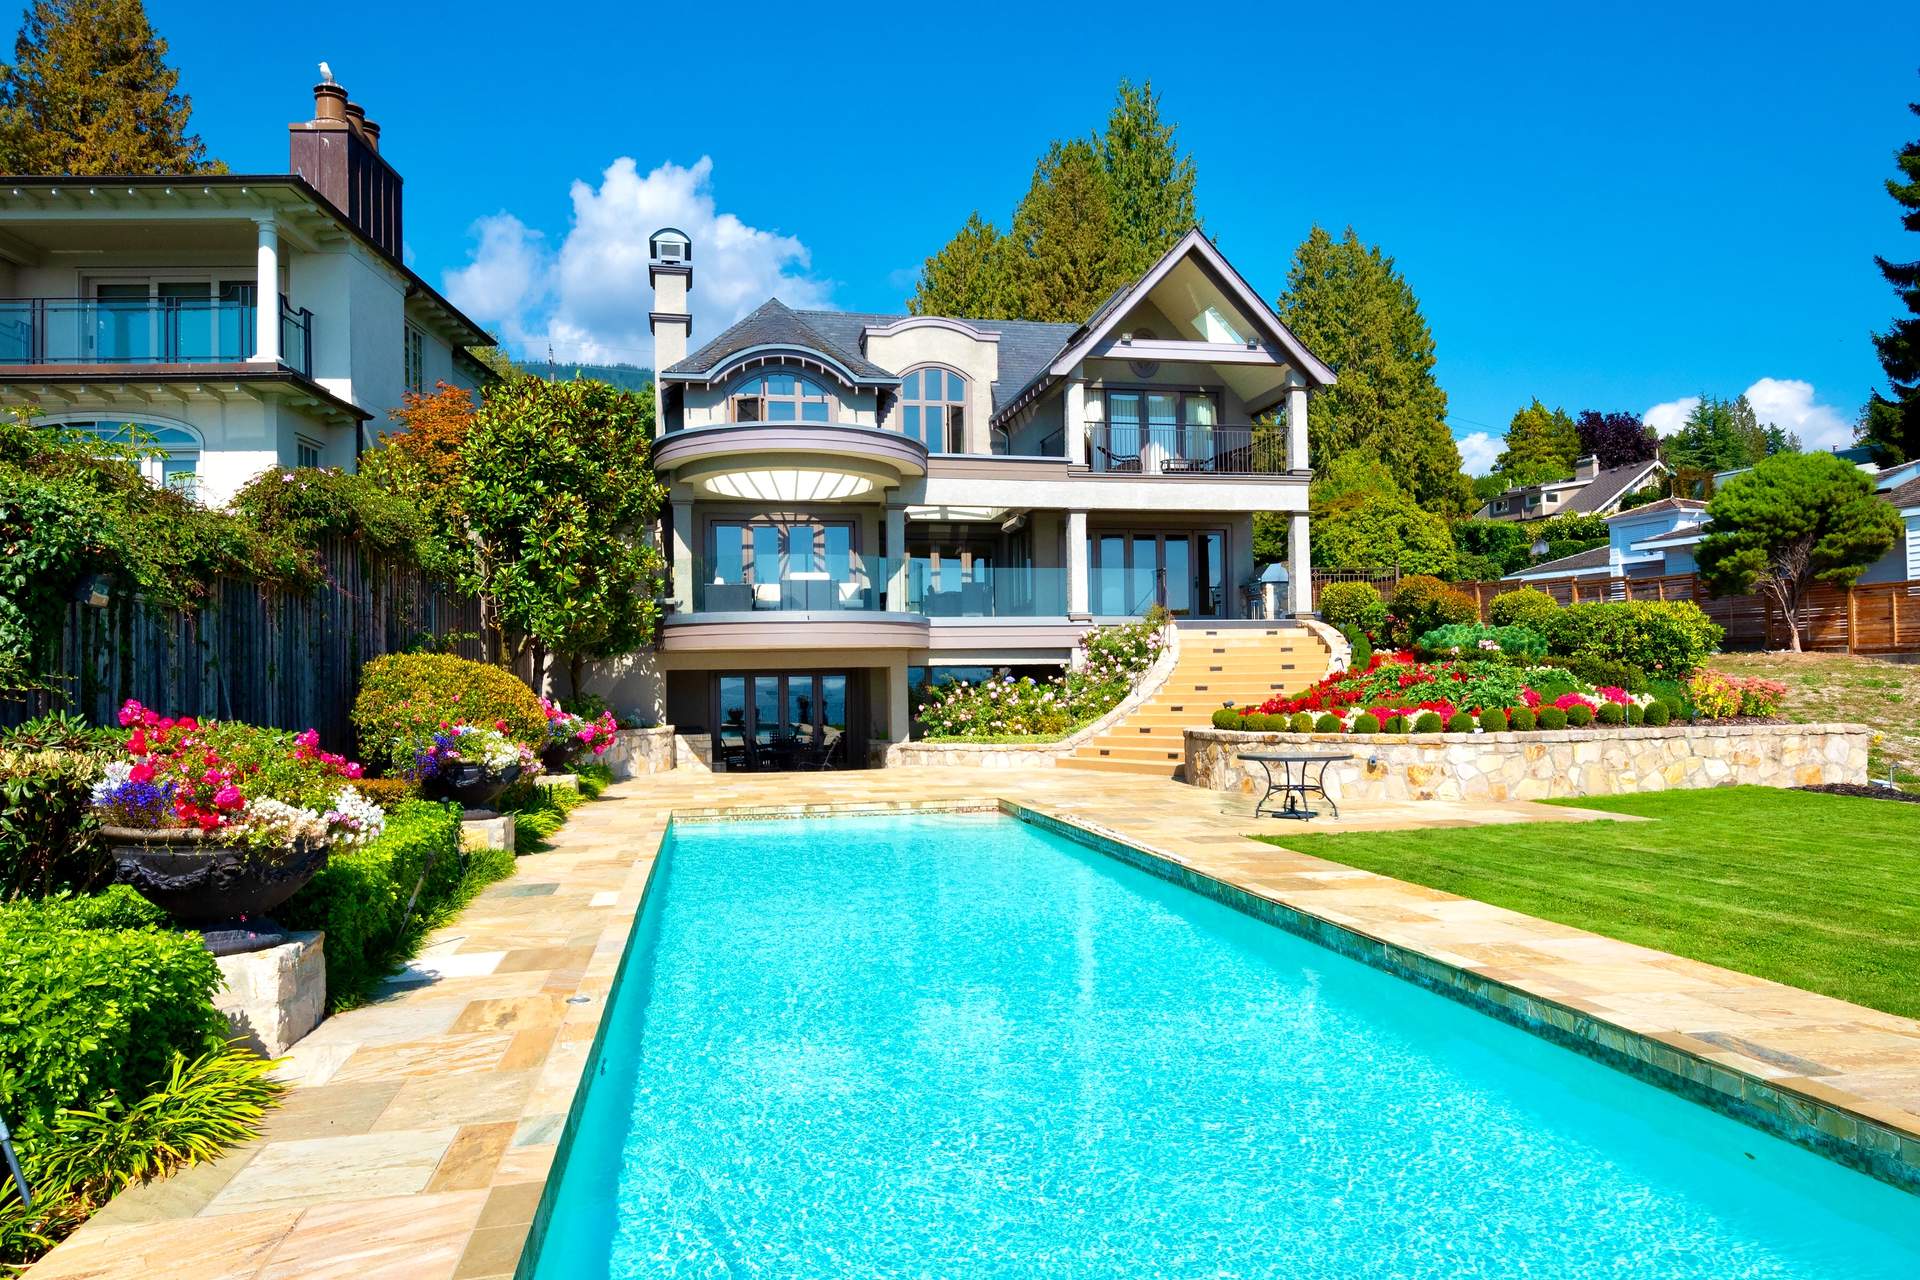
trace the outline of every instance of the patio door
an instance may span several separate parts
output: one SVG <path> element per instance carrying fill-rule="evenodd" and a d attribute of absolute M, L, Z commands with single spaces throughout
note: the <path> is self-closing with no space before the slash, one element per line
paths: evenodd
<path fill-rule="evenodd" d="M 714 758 L 726 771 L 780 771 L 846 767 L 847 754 L 844 739 L 848 724 L 848 674 L 841 672 L 719 674 L 713 679 L 717 706 Z"/>
<path fill-rule="evenodd" d="M 1223 617 L 1225 602 L 1224 532 L 1211 530 L 1190 532 L 1100 532 L 1089 537 L 1090 607 L 1097 616 L 1139 616 L 1158 603 L 1176 617 Z"/>

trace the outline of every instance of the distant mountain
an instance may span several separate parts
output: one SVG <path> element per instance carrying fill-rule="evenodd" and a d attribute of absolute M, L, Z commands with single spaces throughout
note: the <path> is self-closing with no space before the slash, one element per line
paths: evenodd
<path fill-rule="evenodd" d="M 528 373 L 543 378 L 560 381 L 568 381 L 578 378 L 601 380 L 619 388 L 638 391 L 653 383 L 654 375 L 652 369 L 628 364 L 595 364 L 522 360 L 515 363 Z"/>

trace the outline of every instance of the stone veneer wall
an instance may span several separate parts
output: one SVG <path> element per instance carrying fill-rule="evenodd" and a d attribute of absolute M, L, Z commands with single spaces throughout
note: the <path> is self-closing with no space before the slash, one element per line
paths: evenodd
<path fill-rule="evenodd" d="M 646 728 L 618 730 L 613 743 L 601 757 L 601 761 L 608 766 L 616 780 L 625 780 L 638 775 L 663 772 L 673 768 L 675 730 L 670 724 Z"/>
<path fill-rule="evenodd" d="M 1336 801 L 1429 799 L 1502 801 L 1629 793 L 1742 784 L 1792 786 L 1866 782 L 1870 730 L 1858 724 L 1737 724 L 1636 728 L 1599 728 L 1551 732 L 1394 735 L 1259 733 L 1203 728 L 1185 732 L 1185 779 L 1204 789 L 1260 794 L 1266 782 L 1260 765 L 1241 761 L 1241 751 L 1306 750 L 1351 752 L 1356 758 L 1327 768 L 1326 784 Z"/>

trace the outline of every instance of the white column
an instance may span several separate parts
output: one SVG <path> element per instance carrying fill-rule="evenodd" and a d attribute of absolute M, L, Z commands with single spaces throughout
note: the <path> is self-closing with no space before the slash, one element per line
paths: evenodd
<path fill-rule="evenodd" d="M 1308 450 L 1308 395 L 1306 386 L 1297 374 L 1290 374 L 1286 402 L 1286 416 L 1288 447 L 1288 465 L 1291 470 L 1302 471 L 1310 469 Z"/>
<path fill-rule="evenodd" d="M 1292 513 L 1289 520 L 1288 557 L 1290 598 L 1289 605 L 1291 613 L 1296 616 L 1310 614 L 1313 610 L 1312 575 L 1309 535 L 1309 516 L 1305 511 Z"/>
<path fill-rule="evenodd" d="M 671 519 L 673 595 L 679 613 L 690 613 L 694 610 L 695 581 L 694 540 L 692 534 L 694 504 L 691 499 L 676 498 L 671 503 Z"/>
<path fill-rule="evenodd" d="M 1076 377 L 1066 383 L 1063 401 L 1065 455 L 1071 466 L 1085 466 L 1087 459 L 1085 405 L 1085 382 Z"/>
<path fill-rule="evenodd" d="M 255 218 L 258 230 L 256 306 L 256 347 L 252 361 L 277 365 L 281 359 L 280 339 L 279 246 L 276 219 L 271 214 Z"/>
<path fill-rule="evenodd" d="M 887 695 L 887 734 L 890 742 L 903 742 L 909 740 L 911 718 L 909 669 L 905 659 L 891 662 L 886 671 Z"/>
<path fill-rule="evenodd" d="M 905 612 L 907 608 L 907 563 L 905 541 L 906 512 L 904 508 L 890 505 L 885 510 L 885 544 L 887 560 L 886 609 L 890 612 Z"/>
<path fill-rule="evenodd" d="M 1069 617 L 1084 617 L 1090 615 L 1089 591 L 1089 556 L 1087 530 L 1087 511 L 1068 511 L 1066 524 L 1067 604 Z"/>

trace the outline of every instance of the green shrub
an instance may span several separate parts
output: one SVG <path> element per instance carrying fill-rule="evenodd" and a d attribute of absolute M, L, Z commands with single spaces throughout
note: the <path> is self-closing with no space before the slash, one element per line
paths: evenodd
<path fill-rule="evenodd" d="M 1366 634 L 1356 627 L 1350 626 L 1342 629 L 1342 634 L 1349 644 L 1350 648 L 1349 669 L 1361 671 L 1365 671 L 1371 664 L 1373 656 L 1373 647 Z"/>
<path fill-rule="evenodd" d="M 1405 734 L 1411 731 L 1407 716 L 1397 714 L 1388 718 L 1383 727 L 1384 732 L 1392 734 Z"/>
<path fill-rule="evenodd" d="M 1645 710 L 1639 703 L 1629 703 L 1626 708 L 1626 723 L 1630 726 L 1639 726 L 1644 723 L 1645 715 Z"/>
<path fill-rule="evenodd" d="M 368 799 L 383 809 L 391 809 L 420 795 L 419 783 L 415 780 L 402 777 L 363 778 L 355 781 L 355 787 Z"/>
<path fill-rule="evenodd" d="M 1352 726 L 1352 732 L 1359 734 L 1373 734 L 1381 732 L 1382 727 L 1381 722 L 1377 716 L 1369 712 L 1363 712 L 1354 719 Z"/>
<path fill-rule="evenodd" d="M 1725 632 L 1692 602 L 1631 601 L 1582 603 L 1559 610 L 1546 635 L 1552 652 L 1573 659 L 1600 659 L 1636 665 L 1651 677 L 1683 678 L 1720 644 Z"/>
<path fill-rule="evenodd" d="M 1511 730 L 1518 732 L 1531 732 L 1536 729 L 1538 722 L 1537 714 L 1533 709 L 1524 706 L 1513 708 L 1509 714 L 1508 720 Z"/>
<path fill-rule="evenodd" d="M 1547 634 L 1553 618 L 1560 610 L 1560 606 L 1550 594 L 1531 587 L 1523 587 L 1496 595 L 1488 603 L 1488 619 L 1495 626 L 1525 626 L 1543 635 Z"/>
<path fill-rule="evenodd" d="M 1480 727 L 1485 731 L 1491 733 L 1506 732 L 1509 727 L 1509 720 L 1507 715 L 1502 709 L 1494 708 L 1482 712 L 1479 719 Z"/>
<path fill-rule="evenodd" d="M 1420 714 L 1413 724 L 1413 733 L 1436 733 L 1442 731 L 1443 723 L 1440 716 L 1436 712 L 1428 711 Z"/>
<path fill-rule="evenodd" d="M 1319 733 L 1337 733 L 1342 731 L 1342 723 L 1339 718 L 1331 714 L 1321 714 L 1314 723 L 1313 730 Z"/>
<path fill-rule="evenodd" d="M 1656 701 L 1647 705 L 1643 713 L 1643 723 L 1649 727 L 1662 727 L 1667 725 L 1671 718 L 1671 713 L 1667 704 L 1663 701 Z"/>
<path fill-rule="evenodd" d="M 1568 724 L 1568 713 L 1564 710 L 1551 706 L 1542 706 L 1537 713 L 1537 724 L 1539 729 L 1547 731 L 1556 731 L 1565 729 Z"/>
<path fill-rule="evenodd" d="M 1611 702 L 1604 702 L 1595 714 L 1595 719 L 1600 725 L 1613 727 L 1622 725 L 1626 723 L 1626 709 L 1619 704 Z"/>
<path fill-rule="evenodd" d="M 1227 730 L 1238 730 L 1241 726 L 1242 717 L 1241 713 L 1231 707 L 1224 707 L 1212 712 L 1211 723 L 1216 729 Z"/>
<path fill-rule="evenodd" d="M 536 782 L 530 796 L 514 807 L 516 854 L 543 852 L 550 848 L 548 841 L 564 824 L 571 810 L 586 801 L 579 792 L 556 787 L 539 786 Z"/>
<path fill-rule="evenodd" d="M 1357 582 L 1331 582 L 1322 587 L 1319 596 L 1319 612 L 1323 620 L 1335 628 L 1344 632 L 1351 628 L 1365 634 L 1380 636 L 1385 628 L 1388 612 L 1387 604 L 1373 585 Z"/>
<path fill-rule="evenodd" d="M 582 794 L 590 799 L 596 799 L 615 781 L 611 768 L 597 759 L 576 766 L 574 770 Z"/>
<path fill-rule="evenodd" d="M 1302 712 L 1293 713 L 1285 727 L 1296 733 L 1308 733 L 1314 731 L 1315 725 L 1315 717 L 1311 712 Z"/>
<path fill-rule="evenodd" d="M 1468 711 L 1457 711 L 1447 720 L 1446 727 L 1447 732 L 1454 733 L 1471 733 L 1477 726 L 1477 719 Z"/>
<path fill-rule="evenodd" d="M 1565 714 L 1567 726 L 1575 728 L 1583 728 L 1591 726 L 1595 719 L 1595 713 L 1593 709 L 1583 704 L 1576 703 L 1566 709 Z"/>
<path fill-rule="evenodd" d="M 62 750 L 0 750 L 0 900 L 20 896 L 38 896 L 63 890 L 86 891 L 109 882 L 113 873 L 110 854 L 94 837 L 98 826 L 89 796 L 92 785 L 98 779 L 101 762 L 95 755 Z"/>
<path fill-rule="evenodd" d="M 504 721 L 506 736 L 519 743 L 537 748 L 546 741 L 547 721 L 537 696 L 513 674 L 499 667 L 442 654 L 390 654 L 374 659 L 361 668 L 361 688 L 351 713 L 363 762 L 380 762 L 397 774 L 411 765 L 415 746 L 443 722 L 462 722 L 491 727 Z"/>
<path fill-rule="evenodd" d="M 1632 663 L 1591 656 L 1582 656 L 1567 660 L 1571 671 L 1581 679 L 1596 687 L 1617 687 L 1632 693 L 1648 692 L 1649 679 L 1644 669 Z"/>
<path fill-rule="evenodd" d="M 389 809 L 384 833 L 367 847 L 334 854 L 326 866 L 275 915 L 290 928 L 325 930 L 328 1000 L 335 1009 L 350 1007 L 364 1000 L 378 982 L 404 959 L 426 920 L 459 894 L 463 878 L 459 806 L 415 799 Z M 405 913 L 418 885 L 419 897 L 410 920 Z"/>
<path fill-rule="evenodd" d="M 0 1110 L 20 1133 L 41 1134 L 60 1108 L 93 1105 L 107 1093 L 140 1098 L 164 1081 L 176 1052 L 195 1057 L 220 1047 L 229 1027 L 211 1003 L 221 977 L 198 934 L 150 928 L 75 928 L 89 909 L 58 897 L 45 903 L 19 902 L 0 908 Z M 124 909 L 124 898 L 101 915 Z"/>
<path fill-rule="evenodd" d="M 83 717 L 55 710 L 6 729 L 0 729 L 0 749 L 24 752 L 59 751 L 90 753 L 117 752 L 123 741 L 123 735 L 119 730 L 94 726 Z"/>
<path fill-rule="evenodd" d="M 1392 632 L 1395 643 L 1411 644 L 1415 638 L 1447 625 L 1479 621 L 1479 610 L 1474 598 L 1429 575 L 1412 575 L 1401 579 L 1391 604 Z"/>
<path fill-rule="evenodd" d="M 1504 655 L 1509 658 L 1525 660 L 1543 657 L 1547 652 L 1547 641 L 1537 631 L 1525 626 L 1492 627 L 1477 623 L 1448 624 L 1422 635 L 1416 641 L 1416 649 L 1421 655 L 1458 656 L 1470 659 Z M 1497 654 L 1484 648 L 1488 643 L 1496 647 Z"/>

